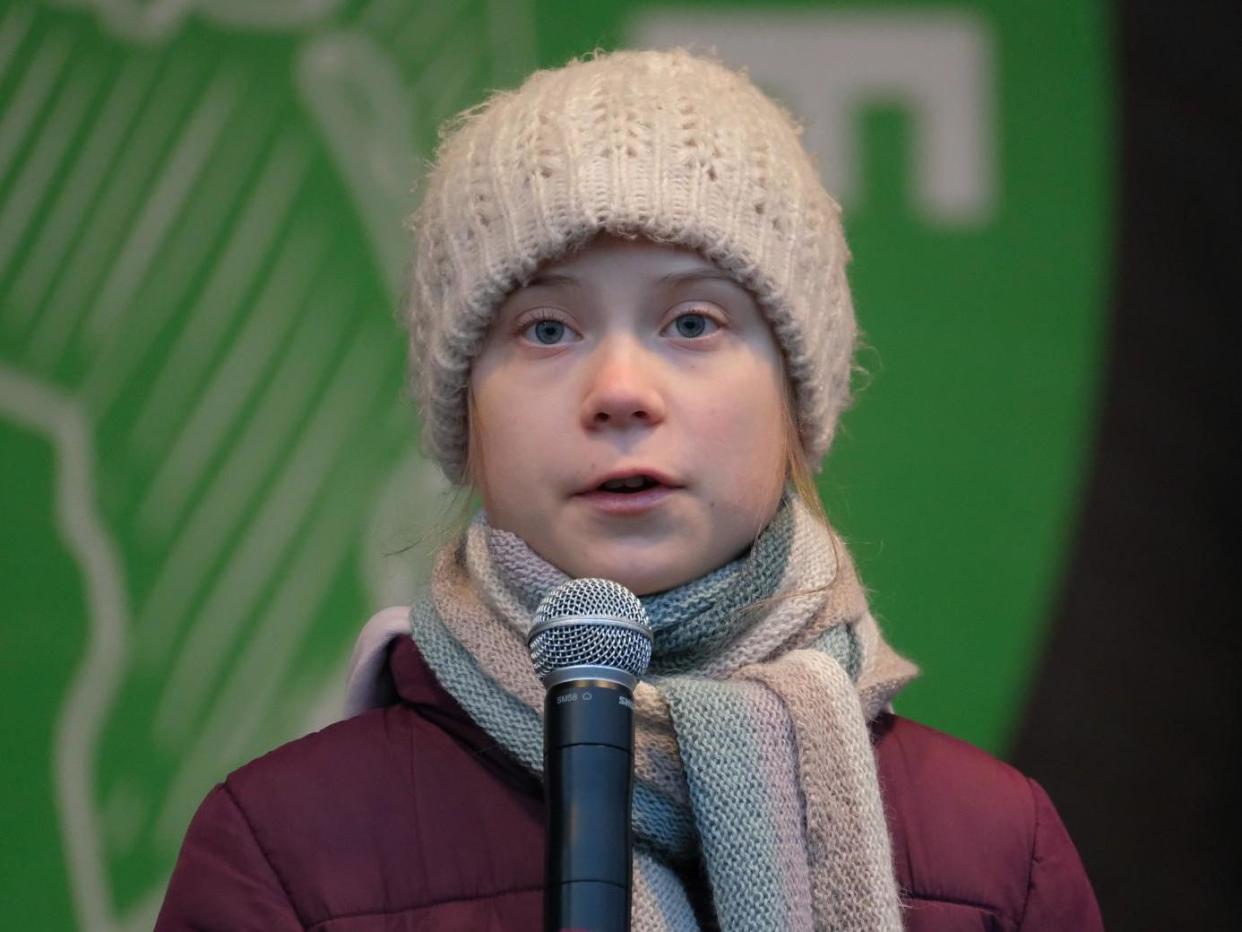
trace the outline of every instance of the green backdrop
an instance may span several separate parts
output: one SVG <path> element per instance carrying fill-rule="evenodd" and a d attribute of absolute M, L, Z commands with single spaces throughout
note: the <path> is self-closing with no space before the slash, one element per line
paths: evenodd
<path fill-rule="evenodd" d="M 1095 393 L 1110 204 L 1108 26 L 1099 3 L 629 3 L 336 0 L 17 0 L 0 6 L 0 573 L 6 605 L 0 636 L 0 757 L 6 797 L 0 820 L 0 897 L 12 928 L 149 928 L 187 820 L 206 790 L 236 764 L 334 718 L 353 635 L 372 610 L 410 598 L 452 505 L 437 474 L 417 453 L 415 415 L 402 397 L 403 339 L 393 319 L 406 243 L 400 226 L 440 120 L 529 71 L 602 46 L 691 44 L 743 66 L 802 116 L 829 185 L 845 203 L 857 305 L 866 338 L 858 401 L 820 478 L 830 514 L 852 545 L 886 631 L 926 672 L 898 701 L 898 710 L 1001 753 L 1021 702 L 1071 530 Z"/>

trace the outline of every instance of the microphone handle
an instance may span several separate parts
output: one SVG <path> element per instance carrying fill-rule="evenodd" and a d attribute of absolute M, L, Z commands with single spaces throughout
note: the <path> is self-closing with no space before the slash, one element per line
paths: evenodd
<path fill-rule="evenodd" d="M 545 790 L 547 805 L 547 842 L 545 868 L 544 932 L 629 932 L 632 864 L 631 820 L 634 730 L 632 693 L 626 686 L 604 679 L 575 679 L 549 687 L 545 701 Z"/>

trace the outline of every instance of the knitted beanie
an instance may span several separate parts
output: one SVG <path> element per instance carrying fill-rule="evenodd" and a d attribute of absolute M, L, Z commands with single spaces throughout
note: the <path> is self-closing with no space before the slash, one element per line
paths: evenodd
<path fill-rule="evenodd" d="M 670 52 L 621 51 L 534 73 L 516 91 L 500 92 L 447 125 L 411 224 L 416 244 L 406 307 L 412 377 L 423 415 L 423 444 L 454 483 L 466 480 L 468 375 L 499 303 L 542 264 L 564 256 L 602 232 L 690 247 L 728 273 L 753 294 L 774 332 L 792 385 L 799 433 L 810 463 L 817 465 L 830 444 L 840 412 L 847 406 L 856 327 L 845 267 L 849 257 L 837 204 L 824 189 L 792 118 L 741 73 L 678 49 Z"/>

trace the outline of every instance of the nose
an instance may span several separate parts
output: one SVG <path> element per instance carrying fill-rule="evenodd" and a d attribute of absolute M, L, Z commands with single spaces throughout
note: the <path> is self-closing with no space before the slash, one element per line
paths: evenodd
<path fill-rule="evenodd" d="M 581 409 L 583 426 L 589 430 L 630 428 L 636 426 L 652 426 L 662 421 L 666 413 L 665 401 L 659 382 L 658 363 L 632 341 L 618 338 L 604 341 L 596 348 Z"/>

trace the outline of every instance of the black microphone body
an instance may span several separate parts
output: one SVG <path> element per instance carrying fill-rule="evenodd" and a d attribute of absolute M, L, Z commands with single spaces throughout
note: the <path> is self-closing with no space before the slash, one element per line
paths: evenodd
<path fill-rule="evenodd" d="M 534 669 L 546 688 L 544 730 L 544 779 L 547 810 L 547 841 L 545 865 L 544 929 L 549 932 L 630 932 L 632 860 L 631 823 L 634 739 L 633 692 L 651 659 L 653 635 L 639 597 L 614 581 L 588 578 L 572 580 L 553 589 L 541 601 L 527 641 Z"/>
<path fill-rule="evenodd" d="M 545 899 L 545 928 L 551 932 L 588 929 L 592 932 L 627 932 L 629 928 L 632 866 L 631 822 L 634 727 L 632 693 L 624 684 L 601 679 L 572 679 L 550 687 L 545 700 L 545 793 L 548 806 Z"/>

